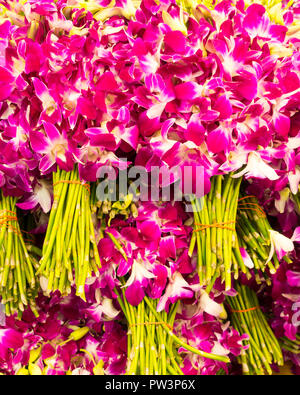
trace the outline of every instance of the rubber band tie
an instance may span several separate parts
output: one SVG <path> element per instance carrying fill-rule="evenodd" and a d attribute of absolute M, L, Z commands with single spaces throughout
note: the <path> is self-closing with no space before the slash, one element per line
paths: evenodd
<path fill-rule="evenodd" d="M 226 225 L 233 224 L 237 221 L 229 221 L 227 222 L 218 223 L 208 224 L 201 224 L 195 223 L 196 226 L 200 226 L 200 228 L 198 229 L 194 229 L 194 232 L 198 232 L 203 231 L 210 228 L 218 228 L 225 229 L 233 231 L 235 231 L 235 229 L 231 227 L 230 227 Z"/>

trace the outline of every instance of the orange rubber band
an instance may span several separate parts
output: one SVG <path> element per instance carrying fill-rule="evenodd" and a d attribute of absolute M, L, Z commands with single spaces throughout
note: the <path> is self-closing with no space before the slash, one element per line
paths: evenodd
<path fill-rule="evenodd" d="M 18 220 L 16 216 L 14 217 L 10 216 L 2 217 L 1 216 L 0 214 L 0 223 L 5 223 L 11 221 L 16 221 Z"/>
<path fill-rule="evenodd" d="M 53 184 L 53 188 L 54 187 L 59 184 L 61 183 L 77 185 L 81 185 L 86 189 L 89 194 L 90 192 L 90 186 L 88 184 L 84 183 L 83 183 L 80 181 L 64 180 L 60 180 Z"/>
<path fill-rule="evenodd" d="M 33 236 L 32 233 L 22 230 L 21 229 L 22 234 L 24 233 L 26 235 L 30 236 L 30 239 L 29 237 L 25 239 L 25 236 L 24 238 L 24 242 L 27 243 L 33 243 L 35 240 L 34 234 Z"/>
<path fill-rule="evenodd" d="M 16 229 L 18 228 L 12 226 L 12 225 L 7 222 L 9 221 L 2 221 L 4 222 L 0 222 L 0 227 L 5 227 L 10 230 L 14 233 L 19 236 L 23 236 L 22 235 L 19 230 L 20 229 Z"/>
<path fill-rule="evenodd" d="M 173 329 L 168 323 L 162 322 L 146 322 L 142 323 L 138 323 L 129 325 L 130 329 L 132 327 L 144 325 L 144 326 L 151 325 L 166 325 L 170 330 L 174 330 Z"/>
<path fill-rule="evenodd" d="M 241 198 L 238 199 L 238 202 L 244 200 L 244 199 L 253 198 L 257 199 L 257 197 L 253 195 L 248 195 L 246 196 L 245 196 Z"/>
<path fill-rule="evenodd" d="M 218 223 L 208 224 L 201 224 L 195 223 L 196 226 L 200 226 L 200 229 L 194 229 L 194 232 L 198 232 L 203 231 L 210 228 L 218 228 L 225 229 L 233 231 L 235 231 L 235 229 L 228 226 L 226 225 L 234 223 L 237 221 L 229 221 L 227 222 Z"/>
<path fill-rule="evenodd" d="M 256 211 L 258 215 L 262 216 L 264 219 L 266 216 L 266 215 L 264 211 L 259 204 L 252 202 L 243 202 L 242 204 L 238 204 L 238 208 L 239 208 L 242 210 L 249 210 Z M 253 198 L 257 199 L 257 197 L 253 195 L 249 195 L 239 199 L 238 202 L 242 201 L 249 198 Z"/>
<path fill-rule="evenodd" d="M 10 230 L 15 234 L 20 237 L 22 236 L 22 232 L 29 234 L 29 232 L 23 231 L 19 231 L 21 230 L 16 227 L 11 225 L 10 222 L 14 221 L 17 222 L 18 220 L 16 212 L 9 210 L 0 210 L 0 227 L 5 227 Z M 12 214 L 10 217 L 9 215 L 3 216 L 3 215 L 4 213 L 8 213 Z"/>
<path fill-rule="evenodd" d="M 7 213 L 11 214 L 15 216 L 17 215 L 15 211 L 5 210 L 0 210 L 0 217 L 2 213 Z"/>
<path fill-rule="evenodd" d="M 248 203 L 246 204 L 240 205 L 237 207 L 241 210 L 250 210 L 254 211 L 260 216 L 264 218 L 266 217 L 266 215 L 262 208 L 257 204 L 253 203 Z M 253 206 L 254 207 L 249 207 L 249 206 Z"/>
<path fill-rule="evenodd" d="M 247 309 L 241 310 L 235 310 L 230 308 L 230 311 L 233 313 L 243 313 L 256 310 L 261 308 L 259 307 L 261 306 L 255 306 Z"/>

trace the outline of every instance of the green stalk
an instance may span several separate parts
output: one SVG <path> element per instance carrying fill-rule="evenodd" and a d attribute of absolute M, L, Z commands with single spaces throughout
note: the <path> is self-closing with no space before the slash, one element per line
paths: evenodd
<path fill-rule="evenodd" d="M 235 297 L 226 297 L 227 302 L 231 308 L 231 320 L 234 327 L 240 334 L 247 333 L 249 337 L 249 342 L 250 346 L 239 360 L 243 365 L 243 371 L 247 374 L 253 372 L 259 375 L 272 374 L 271 364 L 276 363 L 280 365 L 283 363 L 282 355 L 279 344 L 275 336 L 267 322 L 265 317 L 260 308 L 257 296 L 249 287 L 236 283 L 236 289 L 239 294 Z"/>
<path fill-rule="evenodd" d="M 0 238 L 1 242 L 0 265 L 0 295 L 5 308 L 6 315 L 11 315 L 16 313 L 20 319 L 24 310 L 28 305 L 34 307 L 34 299 L 37 293 L 35 279 L 34 268 L 34 264 L 33 260 L 29 254 L 26 247 L 17 218 L 17 211 L 16 207 L 17 199 L 12 197 L 5 197 L 1 190 L 0 195 Z"/>
<path fill-rule="evenodd" d="M 162 323 L 161 326 L 167 331 L 168 335 L 172 337 L 175 343 L 179 344 L 180 345 L 189 351 L 201 356 L 202 357 L 219 361 L 226 362 L 230 362 L 229 358 L 227 357 L 211 354 L 201 351 L 187 344 L 180 339 L 170 330 L 166 324 Z M 158 314 L 153 307 L 150 302 L 147 296 L 144 299 L 147 304 L 158 321 L 160 318 Z"/>
<path fill-rule="evenodd" d="M 197 268 L 199 279 L 200 285 L 204 284 L 203 283 L 203 275 L 202 266 L 203 268 L 202 259 L 202 248 L 200 236 L 200 232 L 198 230 L 200 225 L 196 225 L 194 229 L 194 234 L 196 234 L 197 248 L 198 252 L 197 255 Z M 191 200 L 194 213 L 195 223 L 200 224 L 200 220 L 197 209 L 196 200 Z"/>
<path fill-rule="evenodd" d="M 211 279 L 212 275 L 212 261 L 211 240 L 211 229 L 208 227 L 204 232 L 205 241 L 206 261 L 206 283 L 209 283 Z M 203 200 L 204 200 L 203 214 L 204 220 L 204 224 L 211 224 L 208 200 L 206 196 Z"/>
<path fill-rule="evenodd" d="M 85 300 L 85 287 L 86 279 L 91 276 L 92 272 L 98 275 L 101 264 L 98 250 L 95 238 L 95 231 L 93 227 L 89 189 L 86 184 L 82 184 L 79 177 L 78 169 L 76 167 L 73 171 L 69 172 L 58 170 L 53 174 L 54 194 L 54 201 L 51 211 L 40 263 L 40 267 L 37 274 L 44 276 L 48 281 L 48 292 L 59 290 L 63 296 L 71 293 L 71 287 L 75 282 L 76 290 L 76 294 Z"/>

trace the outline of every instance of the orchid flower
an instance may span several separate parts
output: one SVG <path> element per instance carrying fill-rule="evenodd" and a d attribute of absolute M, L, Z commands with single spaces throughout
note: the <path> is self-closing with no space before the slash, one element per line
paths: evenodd
<path fill-rule="evenodd" d="M 294 242 L 300 242 L 300 227 L 296 227 L 292 236 L 291 239 Z"/>
<path fill-rule="evenodd" d="M 130 303 L 135 306 L 139 304 L 144 297 L 145 293 L 144 289 L 145 289 L 148 284 L 148 280 L 155 278 L 155 276 L 147 267 L 146 263 L 140 255 L 133 262 L 130 276 L 127 281 L 124 287 L 126 287 L 126 292 L 125 290 L 126 297 L 129 302 Z"/>
<path fill-rule="evenodd" d="M 103 298 L 102 302 L 99 304 L 95 304 L 91 305 L 87 310 L 86 308 L 86 313 L 93 318 L 95 322 L 99 322 L 105 318 L 109 320 L 113 320 L 114 319 L 118 316 L 119 312 L 113 305 L 112 300 L 107 298 Z"/>
<path fill-rule="evenodd" d="M 40 205 L 44 213 L 48 213 L 50 211 L 51 207 L 51 199 L 50 186 L 48 182 L 44 180 L 40 179 L 42 180 L 39 180 L 34 188 L 33 193 L 30 197 L 26 199 L 21 202 L 17 203 L 18 207 L 24 210 L 31 210 L 35 208 L 39 205 Z"/>
<path fill-rule="evenodd" d="M 16 350 L 22 347 L 24 343 L 24 341 L 23 337 L 21 333 L 13 329 L 0 329 L 0 357 L 4 360 L 6 360 L 10 349 Z"/>
<path fill-rule="evenodd" d="M 279 213 L 284 213 L 286 204 L 289 199 L 290 193 L 290 192 L 289 188 L 284 188 L 283 190 L 279 192 L 280 196 L 280 198 L 275 200 L 275 206 Z"/>
<path fill-rule="evenodd" d="M 194 293 L 189 284 L 187 283 L 179 272 L 175 272 L 169 280 L 169 283 L 164 294 L 159 301 L 157 307 L 157 311 L 159 312 L 164 310 L 168 311 L 170 303 L 175 303 L 178 299 L 185 298 L 193 298 Z"/>
<path fill-rule="evenodd" d="M 247 268 L 252 269 L 254 268 L 254 264 L 251 258 L 247 252 L 245 248 L 240 247 L 241 256 L 242 256 L 244 263 Z"/>
<path fill-rule="evenodd" d="M 285 236 L 274 230 L 269 230 L 271 246 L 270 251 L 269 258 L 268 256 L 267 263 L 271 260 L 273 256 L 275 251 L 279 260 L 281 260 L 287 253 L 292 251 L 294 250 L 294 246 L 293 241 Z"/>
<path fill-rule="evenodd" d="M 259 178 L 267 178 L 271 180 L 277 180 L 279 177 L 276 172 L 272 167 L 265 163 L 265 162 L 258 153 L 254 152 L 250 152 L 248 156 L 247 163 L 246 167 L 242 170 L 240 172 L 236 173 L 231 177 L 236 178 L 243 176 L 244 174 L 246 178 L 252 177 Z"/>
<path fill-rule="evenodd" d="M 71 143 L 68 139 L 65 132 L 60 133 L 55 126 L 43 120 L 43 125 L 45 133 L 34 131 L 30 131 L 30 139 L 31 145 L 34 151 L 38 153 L 43 155 L 40 164 L 40 170 L 43 174 L 47 174 L 56 163 L 64 170 L 68 171 L 72 169 L 74 163 L 73 154 L 75 151 Z"/>
<path fill-rule="evenodd" d="M 43 112 L 41 114 L 40 118 L 40 122 L 44 120 L 49 122 L 56 123 L 56 122 L 60 123 L 61 119 L 60 112 L 57 105 L 57 101 L 53 98 L 45 84 L 37 78 L 33 78 L 33 83 L 36 93 L 37 97 L 39 98 L 42 103 Z"/>

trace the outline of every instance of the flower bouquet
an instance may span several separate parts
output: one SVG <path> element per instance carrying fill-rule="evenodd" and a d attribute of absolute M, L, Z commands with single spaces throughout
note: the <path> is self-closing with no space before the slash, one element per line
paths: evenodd
<path fill-rule="evenodd" d="M 277 373 L 284 363 L 289 363 L 294 374 L 300 374 L 299 343 L 300 285 L 300 201 L 299 197 L 300 169 L 300 5 L 298 0 L 140 0 L 2 0 L 0 4 L 0 362 L 0 374 L 7 375 L 260 375 Z"/>

